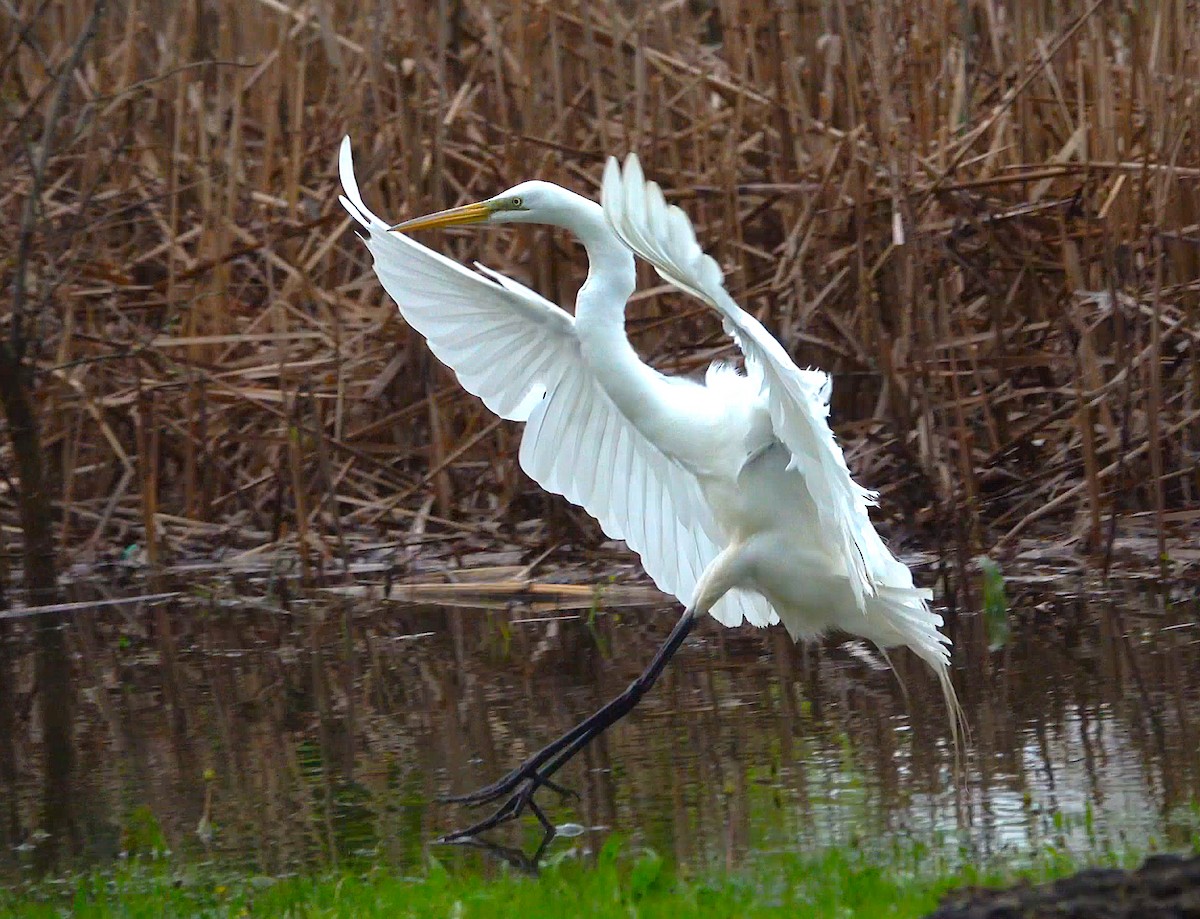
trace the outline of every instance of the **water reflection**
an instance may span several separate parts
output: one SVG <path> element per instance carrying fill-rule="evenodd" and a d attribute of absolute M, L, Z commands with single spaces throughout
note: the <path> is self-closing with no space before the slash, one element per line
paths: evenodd
<path fill-rule="evenodd" d="M 1196 827 L 1200 756 L 1192 721 L 1200 705 L 1200 636 L 1195 607 L 1138 605 L 1128 597 L 1088 604 L 1065 597 L 1019 606 L 1030 611 L 1004 651 L 989 655 L 970 618 L 956 637 L 956 677 L 972 729 L 964 778 L 954 782 L 955 762 L 939 691 L 918 660 L 897 656 L 895 676 L 859 644 L 831 641 L 821 647 L 795 647 L 781 630 L 727 630 L 708 622 L 688 641 L 640 708 L 580 755 L 560 776 L 581 793 L 577 802 L 544 798 L 552 819 L 587 829 L 556 847 L 596 847 L 612 827 L 690 865 L 736 865 L 752 853 L 810 849 L 866 839 L 946 839 L 975 853 L 1050 845 L 1084 848 L 1140 843 L 1186 844 Z M 75 615 L 68 630 L 75 691 L 74 825 L 87 861 L 158 849 L 250 865 L 264 874 L 370 857 L 408 871 L 419 866 L 430 841 L 471 815 L 435 800 L 488 782 L 617 693 L 637 674 L 676 619 L 673 607 L 618 607 L 561 611 L 513 603 L 502 609 L 420 606 L 319 596 L 290 602 L 225 597 L 212 596 L 108 607 Z M 14 621 L 0 635 L 1 866 L 10 874 L 32 865 L 44 835 L 41 799 L 48 760 L 35 712 L 41 702 L 31 623 Z M 536 828 L 531 819 L 496 835 L 508 846 L 535 842 Z"/>

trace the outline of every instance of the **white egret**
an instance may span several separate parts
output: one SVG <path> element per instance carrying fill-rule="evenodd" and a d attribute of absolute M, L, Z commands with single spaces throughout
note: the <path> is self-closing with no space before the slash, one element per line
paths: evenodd
<path fill-rule="evenodd" d="M 462 842 L 531 808 L 552 839 L 554 829 L 532 798 L 542 784 L 562 791 L 549 778 L 583 746 L 635 706 L 701 616 L 709 613 L 725 625 L 783 623 L 794 640 L 809 638 L 834 628 L 868 639 L 881 648 L 907 645 L 935 671 L 951 714 L 955 741 L 961 716 L 949 675 L 949 643 L 928 603 L 931 592 L 915 588 L 911 572 L 886 548 L 867 515 L 875 496 L 854 483 L 827 422 L 831 381 L 824 372 L 799 369 L 768 331 L 728 297 L 717 262 L 702 252 L 686 214 L 665 202 L 657 184 L 647 183 L 633 154 L 623 170 L 610 159 L 603 180 L 603 206 L 548 182 L 525 182 L 486 200 L 390 226 L 362 203 L 346 138 L 340 151 L 342 202 L 361 229 L 382 285 L 437 357 L 453 369 L 462 385 L 503 418 L 525 422 L 519 464 L 541 486 L 585 508 L 611 537 L 626 540 L 657 585 L 684 603 L 684 613 L 645 671 L 625 692 L 490 786 L 451 800 L 479 804 L 510 796 L 494 815 L 443 840 Z M 590 268 L 571 315 L 526 287 L 480 265 L 475 273 L 403 235 L 409 232 L 459 224 L 545 223 L 571 230 L 586 250 Z M 634 252 L 651 263 L 665 280 L 716 308 L 745 356 L 745 376 L 726 364 L 713 364 L 703 382 L 664 375 L 641 362 L 625 335 L 623 310 L 635 286 Z"/>

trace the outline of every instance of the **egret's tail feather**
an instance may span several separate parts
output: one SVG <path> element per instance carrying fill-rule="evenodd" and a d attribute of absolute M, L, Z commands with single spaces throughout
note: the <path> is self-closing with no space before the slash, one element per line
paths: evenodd
<path fill-rule="evenodd" d="M 906 646 L 929 666 L 938 680 L 945 702 L 952 741 L 957 755 L 969 733 L 965 715 L 952 682 L 950 667 L 950 640 L 940 630 L 944 619 L 928 607 L 927 592 L 915 588 L 883 586 L 868 604 L 868 614 L 865 618 L 863 633 L 882 648 L 899 645 Z"/>

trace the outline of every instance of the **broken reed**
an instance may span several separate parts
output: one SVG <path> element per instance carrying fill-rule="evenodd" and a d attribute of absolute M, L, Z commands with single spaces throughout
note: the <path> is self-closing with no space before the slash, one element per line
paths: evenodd
<path fill-rule="evenodd" d="M 931 0 L 884 2 L 503 3 L 478 0 L 379 3 L 201 0 L 161 5 L 134 1 L 109 8 L 99 38 L 74 77 L 42 198 L 33 265 L 38 399 L 64 546 L 101 551 L 138 542 L 154 561 L 213 545 L 297 545 L 306 571 L 341 555 L 359 534 L 537 534 L 519 523 L 554 512 L 515 465 L 519 428 L 498 422 L 437 363 L 389 305 L 336 200 L 335 147 L 350 132 L 366 200 L 395 220 L 494 193 L 519 180 L 539 176 L 594 196 L 605 156 L 635 149 L 725 267 L 731 292 L 782 339 L 798 362 L 835 373 L 834 425 L 861 480 L 882 489 L 892 537 L 928 526 L 969 554 L 1033 533 L 1055 533 L 1099 554 L 1120 534 L 1157 536 L 1159 545 L 1197 525 L 1200 311 L 1200 15 L 1194 2 Z M 0 216 L 11 240 L 29 185 L 29 148 L 43 133 L 44 91 L 90 8 L 90 0 L 17 0 L 0 49 L 6 112 Z M 661 368 L 687 372 L 734 353 L 709 314 L 648 275 L 629 312 L 636 347 Z M 501 269 L 568 304 L 584 273 L 583 253 L 558 231 L 442 234 L 436 248 Z M 5 525 L 13 532 L 13 496 L 3 480 Z"/>

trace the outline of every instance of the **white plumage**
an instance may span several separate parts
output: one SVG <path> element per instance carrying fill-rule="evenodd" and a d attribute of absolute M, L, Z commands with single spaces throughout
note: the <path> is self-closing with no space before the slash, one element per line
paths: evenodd
<path fill-rule="evenodd" d="M 425 337 L 432 352 L 455 373 L 461 384 L 502 418 L 527 422 L 519 453 L 520 467 L 542 487 L 588 510 L 610 538 L 624 540 L 641 558 L 644 568 L 660 589 L 688 603 L 700 575 L 719 551 L 720 533 L 700 494 L 695 477 L 656 448 L 614 406 L 583 359 L 574 317 L 527 287 L 481 265 L 476 273 L 401 234 L 387 232 L 388 225 L 364 205 L 354 173 L 348 138 L 342 142 L 339 161 L 343 189 L 342 204 L 366 234 L 377 276 L 407 322 Z M 746 620 L 761 627 L 776 621 L 763 598 L 737 592 L 718 603 L 711 612 L 723 624 L 735 626 Z"/>
<path fill-rule="evenodd" d="M 701 250 L 686 214 L 666 203 L 656 183 L 647 183 L 632 154 L 623 170 L 611 159 L 604 175 L 602 206 L 549 183 L 525 182 L 487 201 L 401 224 L 404 230 L 464 223 L 541 222 L 571 229 L 588 251 L 590 270 L 572 316 L 529 289 L 488 269 L 475 273 L 394 231 L 364 205 L 355 180 L 347 138 L 340 159 L 344 206 L 364 231 L 379 279 L 404 316 L 467 389 L 504 418 L 527 422 L 519 454 L 521 467 L 543 487 L 587 509 L 611 537 L 627 541 L 659 588 L 676 596 L 694 614 L 709 612 L 726 625 L 783 623 L 797 640 L 836 627 L 887 647 L 906 644 L 935 671 L 954 719 L 961 718 L 949 677 L 948 642 L 928 604 L 930 592 L 915 588 L 909 569 L 886 548 L 867 515 L 875 495 L 854 483 L 827 421 L 830 383 L 826 373 L 798 368 L 775 338 L 728 296 L 718 264 Z M 715 308 L 746 359 L 747 376 L 717 365 L 702 382 L 664 376 L 640 362 L 624 334 L 624 307 L 636 281 L 631 251 L 651 263 L 664 279 Z"/>
<path fill-rule="evenodd" d="M 767 532 L 792 533 L 799 548 L 816 532 L 830 550 L 831 569 L 821 572 L 821 562 L 806 569 L 770 564 L 778 576 L 762 573 L 754 579 L 794 637 L 833 626 L 870 639 L 883 648 L 903 643 L 929 664 L 939 678 L 956 727 L 961 716 L 949 676 L 949 640 L 938 630 L 944 620 L 929 609 L 930 591 L 915 588 L 911 571 L 888 550 L 871 522 L 866 508 L 876 503 L 876 495 L 854 482 L 828 423 L 830 382 L 826 373 L 798 368 L 775 338 L 753 316 L 740 309 L 724 289 L 723 274 L 715 261 L 701 250 L 689 219 L 679 207 L 667 204 L 658 184 L 646 181 L 636 156 L 630 153 L 623 171 L 611 157 L 604 173 L 602 201 L 604 213 L 615 233 L 639 256 L 647 260 L 664 280 L 708 303 L 721 315 L 725 328 L 741 349 L 752 377 L 762 382 L 755 398 L 744 405 L 748 415 L 767 414 L 773 435 L 788 453 L 784 479 L 801 482 L 818 519 L 803 521 L 803 533 L 789 523 L 787 509 L 747 538 L 762 540 Z M 777 471 L 748 463 L 736 477 L 743 494 L 784 494 Z M 824 577 L 829 573 L 847 584 L 854 604 L 827 595 L 804 597 L 806 576 Z M 823 600 L 828 604 L 819 612 L 810 607 Z M 803 558 L 803 551 L 790 553 L 794 562 Z M 747 444 L 747 456 L 753 456 L 754 445 Z"/>

